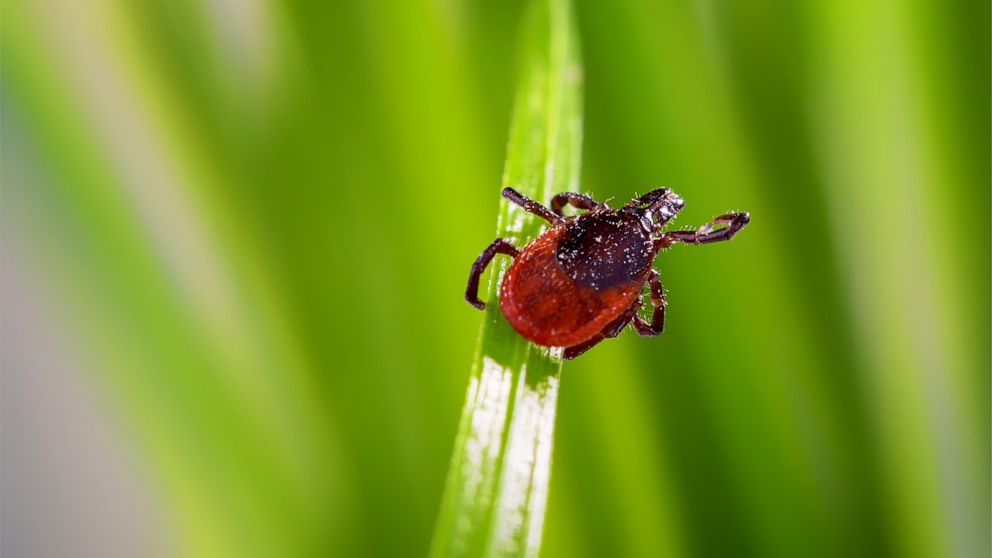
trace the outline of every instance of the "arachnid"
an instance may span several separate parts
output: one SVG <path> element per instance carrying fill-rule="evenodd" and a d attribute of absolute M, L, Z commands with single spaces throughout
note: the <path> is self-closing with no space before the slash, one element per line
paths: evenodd
<path fill-rule="evenodd" d="M 552 226 L 522 249 L 499 237 L 483 251 L 472 266 L 465 295 L 467 302 L 481 310 L 486 308 L 477 293 L 480 276 L 497 253 L 515 258 L 500 285 L 499 297 L 501 310 L 514 329 L 527 339 L 540 345 L 564 348 L 564 359 L 575 358 L 606 338 L 616 337 L 630 323 L 642 337 L 660 335 L 664 330 L 666 300 L 658 272 L 651 265 L 661 250 L 675 243 L 702 244 L 729 240 L 750 221 L 749 213 L 730 213 L 722 215 L 695 231 L 662 232 L 662 228 L 685 206 L 682 198 L 667 188 L 660 188 L 631 200 L 621 208 L 615 209 L 582 194 L 567 192 L 554 195 L 550 209 L 509 188 L 503 188 L 503 196 L 523 209 L 548 221 Z M 644 284 L 650 284 L 650 297 L 653 313 L 650 323 L 639 314 Z M 561 210 L 567 204 L 587 212 L 576 216 L 565 216 Z"/>

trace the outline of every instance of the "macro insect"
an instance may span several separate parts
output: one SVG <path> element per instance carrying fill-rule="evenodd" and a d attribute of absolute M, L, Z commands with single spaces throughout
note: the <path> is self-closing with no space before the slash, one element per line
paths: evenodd
<path fill-rule="evenodd" d="M 661 250 L 676 243 L 703 244 L 729 240 L 750 221 L 749 213 L 727 213 L 693 231 L 661 231 L 685 205 L 683 199 L 667 188 L 660 188 L 633 199 L 616 209 L 582 194 L 570 192 L 559 193 L 552 198 L 550 209 L 510 188 L 503 188 L 502 195 L 511 202 L 547 221 L 552 226 L 521 249 L 498 237 L 479 256 L 472 266 L 465 294 L 466 301 L 482 311 L 487 307 L 478 297 L 478 285 L 482 273 L 498 253 L 515 258 L 506 273 L 499 290 L 500 308 L 511 326 L 522 336 L 539 345 L 564 348 L 563 359 L 573 359 L 607 338 L 617 337 L 630 323 L 641 336 L 656 336 L 664 332 L 666 300 L 659 273 L 652 264 Z M 650 301 L 653 311 L 650 322 L 639 314 L 645 284 L 650 285 Z M 562 210 L 566 204 L 587 212 L 567 217 Z"/>

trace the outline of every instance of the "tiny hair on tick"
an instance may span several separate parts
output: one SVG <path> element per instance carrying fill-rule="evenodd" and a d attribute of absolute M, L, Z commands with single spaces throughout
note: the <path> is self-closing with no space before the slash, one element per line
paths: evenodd
<path fill-rule="evenodd" d="M 487 306 L 477 295 L 481 275 L 497 253 L 511 256 L 513 260 L 499 288 L 500 309 L 513 328 L 522 336 L 538 345 L 564 348 L 563 359 L 570 360 L 582 354 L 606 338 L 616 337 L 631 323 L 640 336 L 657 336 L 664 332 L 666 300 L 659 273 L 652 265 L 660 251 L 676 243 L 705 244 L 729 240 L 751 221 L 748 213 L 725 213 L 694 231 L 661 231 L 684 207 L 684 200 L 668 188 L 660 188 L 634 198 L 620 208 L 614 208 L 585 195 L 572 192 L 559 193 L 553 197 L 549 208 L 507 187 L 501 192 L 504 198 L 550 223 L 550 227 L 521 249 L 504 239 L 498 237 L 481 253 L 472 265 L 465 294 L 468 303 L 483 311 Z M 644 285 L 650 286 L 649 302 L 653 310 L 650 322 L 640 315 Z M 567 217 L 562 210 L 566 204 L 586 212 Z"/>

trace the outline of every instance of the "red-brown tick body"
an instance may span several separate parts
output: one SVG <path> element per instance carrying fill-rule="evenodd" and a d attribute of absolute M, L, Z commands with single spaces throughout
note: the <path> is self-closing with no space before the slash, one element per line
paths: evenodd
<path fill-rule="evenodd" d="M 557 224 L 526 246 L 508 270 L 500 288 L 500 306 L 509 323 L 523 336 L 539 345 L 571 347 L 590 339 L 629 308 L 639 298 L 653 259 L 653 241 L 636 216 L 609 209 L 594 211 Z"/>
<path fill-rule="evenodd" d="M 547 220 L 552 226 L 521 251 L 503 239 L 497 239 L 479 257 L 472 267 L 465 298 L 474 306 L 483 310 L 486 306 L 477 296 L 478 281 L 483 270 L 498 252 L 515 257 L 501 284 L 499 293 L 501 310 L 512 327 L 525 338 L 539 345 L 565 347 L 563 358 L 572 359 L 606 338 L 616 336 L 631 323 L 642 336 L 660 335 L 664 331 L 665 299 L 658 272 L 651 266 L 659 251 L 676 242 L 699 244 L 728 240 L 750 221 L 747 213 L 726 213 L 698 230 L 661 233 L 661 228 L 682 209 L 684 201 L 665 187 L 629 201 L 623 208 L 614 209 L 581 194 L 561 193 L 553 198 L 550 210 L 506 187 L 502 195 L 527 210 Z M 650 284 L 653 313 L 650 323 L 639 315 L 644 284 Z M 565 217 L 561 210 L 566 203 L 589 212 L 573 217 Z M 715 231 L 714 225 L 727 225 Z"/>

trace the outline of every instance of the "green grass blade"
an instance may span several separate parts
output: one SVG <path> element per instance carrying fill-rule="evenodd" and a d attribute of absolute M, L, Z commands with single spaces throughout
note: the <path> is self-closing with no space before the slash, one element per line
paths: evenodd
<path fill-rule="evenodd" d="M 499 311 L 495 287 L 510 263 L 505 257 L 494 262 L 487 296 L 488 304 L 435 535 L 432 556 L 535 556 L 539 551 L 550 472 L 551 453 L 561 362 L 560 353 L 531 345 L 514 332 Z M 545 203 L 553 192 L 578 189 L 581 154 L 581 71 L 576 34 L 568 0 L 538 0 L 532 5 L 524 35 L 523 62 L 517 93 L 502 183 Z M 539 233 L 543 222 L 502 200 L 496 234 L 521 246 Z"/>

